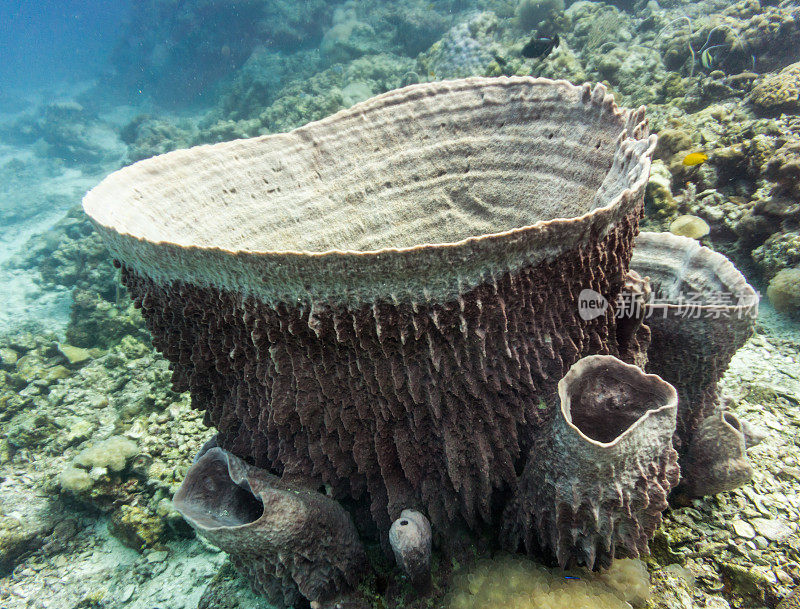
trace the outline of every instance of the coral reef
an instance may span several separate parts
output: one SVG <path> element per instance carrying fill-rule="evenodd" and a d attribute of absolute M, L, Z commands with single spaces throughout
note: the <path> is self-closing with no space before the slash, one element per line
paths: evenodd
<path fill-rule="evenodd" d="M 401 86 L 456 76 L 528 75 L 603 82 L 618 103 L 633 107 L 646 102 L 651 129 L 659 135 L 640 227 L 665 232 L 679 216 L 692 215 L 709 225 L 702 244 L 731 258 L 786 316 L 764 307 L 754 334 L 732 359 L 707 406 L 695 415 L 701 433 L 675 435 L 687 488 L 720 467 L 721 433 L 702 433 L 706 414 L 715 424 L 736 418 L 747 451 L 752 483 L 717 495 L 691 498 L 676 492 L 650 545 L 651 609 L 795 607 L 800 579 L 800 470 L 797 363 L 796 272 L 799 262 L 800 131 L 796 93 L 800 14 L 796 1 L 636 0 L 558 2 L 551 0 L 338 1 L 221 3 L 216 0 L 137 2 L 107 76 L 85 94 L 79 82 L 24 98 L 0 90 L 0 241 L 0 282 L 4 285 L 0 324 L 14 332 L 0 335 L 0 603 L 4 607 L 155 607 L 217 609 L 266 607 L 221 552 L 195 535 L 170 502 L 198 449 L 211 433 L 187 396 L 169 391 L 171 369 L 153 350 L 140 313 L 128 301 L 101 240 L 75 205 L 84 192 L 120 165 L 197 144 L 286 131 Z M 376 578 L 363 581 L 356 596 L 335 601 L 389 609 L 423 609 L 442 605 L 454 582 L 468 606 L 530 606 L 536 602 L 598 605 L 610 587 L 632 591 L 620 597 L 635 607 L 646 601 L 647 579 L 642 562 L 619 559 L 600 577 L 582 571 L 530 576 L 536 568 L 520 559 L 495 558 L 502 567 L 471 567 L 472 557 L 496 554 L 497 529 L 477 525 L 470 535 L 433 526 L 429 590 L 420 596 L 391 555 L 389 522 L 411 509 L 427 513 L 425 504 L 399 496 L 380 533 L 373 528 L 369 493 L 331 485 L 326 488 L 352 515 L 366 546 Z M 612 307 L 620 317 L 613 336 L 629 361 L 651 372 L 665 346 L 656 331 L 647 362 L 647 325 L 658 327 L 645 280 L 626 273 Z M 110 438 L 124 438 L 138 445 L 121 470 L 77 464 L 78 454 L 90 453 Z M 533 442 L 523 434 L 510 466 L 516 473 L 490 493 L 492 514 L 499 513 L 520 480 Z M 403 391 L 401 368 L 377 370 L 381 384 L 370 388 L 386 420 L 399 416 L 379 395 L 388 386 Z M 526 59 L 519 53 L 534 33 L 559 36 L 561 42 L 546 58 Z M 550 396 L 535 403 L 536 430 L 549 428 L 558 403 Z M 325 319 L 325 312 L 308 310 L 289 325 L 290 332 Z M 364 363 L 344 357 L 324 365 L 358 376 Z M 240 353 L 227 350 L 208 369 L 241 363 Z M 555 592 L 573 583 L 587 584 L 590 596 L 567 592 L 554 602 Z M 703 445 L 707 466 L 692 466 L 689 447 Z M 682 161 L 690 151 L 708 154 L 706 163 L 688 168 Z M 460 327 L 461 317 L 453 309 L 439 324 Z M 364 316 L 391 326 L 385 309 Z M 471 458 L 462 466 L 481 473 L 486 464 Z M 445 370 L 458 371 L 475 360 L 467 356 Z M 242 402 L 242 394 L 224 393 L 214 399 Z M 180 116 L 165 113 L 162 104 L 182 106 Z M 295 395 L 316 389 L 307 376 Z M 284 371 L 308 354 L 282 360 Z M 567 368 L 551 371 L 548 390 Z M 403 353 L 419 337 L 408 333 Z M 632 312 L 644 303 L 647 320 Z M 328 437 L 329 447 L 339 441 L 339 430 Z M 484 432 L 471 418 L 464 426 Z"/>
<path fill-rule="evenodd" d="M 112 128 L 91 111 L 74 100 L 49 103 L 17 119 L 13 124 L 0 126 L 0 131 L 7 140 L 19 144 L 33 144 L 43 156 L 62 160 L 70 165 L 91 166 L 118 160 L 122 151 Z"/>
<path fill-rule="evenodd" d="M 188 147 L 194 139 L 194 133 L 191 125 L 178 123 L 144 114 L 136 117 L 120 130 L 120 139 L 128 146 L 125 160 L 127 164 L 176 149 Z"/>
<path fill-rule="evenodd" d="M 264 95 L 260 92 L 258 83 L 252 84 L 247 80 L 247 88 L 241 96 L 236 89 L 223 105 L 223 109 L 213 111 L 202 124 L 196 142 L 215 142 L 273 132 L 287 131 L 311 120 L 321 119 L 366 97 L 401 86 L 403 79 L 414 68 L 414 62 L 409 59 L 383 54 L 357 58 L 345 65 L 338 65 L 313 75 L 306 80 L 295 81 L 266 97 L 272 102 L 265 108 L 262 102 Z M 229 115 L 238 119 L 232 121 Z"/>

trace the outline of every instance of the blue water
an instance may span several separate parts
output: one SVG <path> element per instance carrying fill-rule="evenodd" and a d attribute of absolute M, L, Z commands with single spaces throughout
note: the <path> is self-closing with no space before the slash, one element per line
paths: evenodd
<path fill-rule="evenodd" d="M 32 88 L 51 86 L 75 79 L 91 78 L 105 68 L 108 56 L 119 39 L 119 31 L 130 11 L 131 0 L 0 0 L 0 92 L 4 89 L 27 91 Z"/>

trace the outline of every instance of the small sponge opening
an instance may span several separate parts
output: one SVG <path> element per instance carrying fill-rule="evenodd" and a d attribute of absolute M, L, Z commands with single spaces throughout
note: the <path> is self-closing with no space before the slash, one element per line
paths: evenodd
<path fill-rule="evenodd" d="M 259 519 L 264 511 L 263 503 L 250 489 L 239 485 L 232 480 L 229 474 L 226 459 L 215 455 L 213 450 L 208 452 L 194 467 L 175 497 L 174 505 L 185 517 L 193 521 L 195 525 L 207 528 L 234 527 L 249 524 Z"/>
<path fill-rule="evenodd" d="M 611 443 L 622 435 L 650 410 L 656 410 L 665 404 L 665 395 L 648 378 L 641 374 L 635 375 L 628 369 L 607 365 L 600 365 L 584 371 L 569 389 L 569 416 L 573 424 L 585 435 L 593 440 L 604 443 Z"/>

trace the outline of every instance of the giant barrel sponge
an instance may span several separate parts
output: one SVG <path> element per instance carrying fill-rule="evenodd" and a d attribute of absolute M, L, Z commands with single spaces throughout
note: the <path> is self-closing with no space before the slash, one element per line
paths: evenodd
<path fill-rule="evenodd" d="M 632 285 L 643 295 L 645 286 L 628 272 L 655 140 L 649 133 L 643 110 L 619 109 L 604 87 L 517 77 L 469 79 L 421 84 L 392 91 L 291 132 L 176 151 L 131 165 L 109 176 L 85 197 L 84 206 L 122 269 L 122 279 L 144 316 L 155 343 L 172 364 L 174 388 L 191 393 L 192 403 L 219 432 L 219 447 L 299 488 L 326 488 L 356 512 L 360 505 L 384 539 L 405 508 L 425 514 L 440 541 L 453 529 L 504 525 L 510 545 L 536 538 L 551 546 L 549 534 L 530 534 L 537 520 L 503 505 L 511 496 L 516 507 L 535 506 L 533 459 L 582 457 L 595 448 L 568 448 L 568 441 L 587 442 L 579 433 L 564 433 L 559 417 L 570 416 L 554 401 L 559 381 L 582 357 L 599 354 L 641 364 L 650 332 L 639 320 L 616 315 L 618 298 Z M 592 566 L 596 556 L 613 557 L 617 542 L 631 554 L 642 550 L 642 532 L 650 534 L 676 476 L 671 471 L 675 408 L 627 398 L 597 409 L 575 396 L 584 411 L 622 417 L 613 427 L 617 435 L 643 417 L 660 425 L 638 424 L 634 442 L 602 453 L 650 474 L 659 499 L 626 507 L 625 530 L 614 531 L 615 516 L 597 518 L 591 505 L 576 513 L 573 525 L 584 531 L 579 548 L 554 547 L 563 563 L 569 556 Z M 581 292 L 611 304 L 588 315 L 579 305 Z M 560 433 L 557 445 L 543 438 Z M 546 465 L 556 480 L 557 463 Z"/>

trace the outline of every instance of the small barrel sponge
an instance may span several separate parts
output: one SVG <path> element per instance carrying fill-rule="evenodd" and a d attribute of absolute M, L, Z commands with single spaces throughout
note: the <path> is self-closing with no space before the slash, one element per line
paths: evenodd
<path fill-rule="evenodd" d="M 667 495 L 680 479 L 676 452 L 672 446 L 677 407 L 677 394 L 674 388 L 657 376 L 649 374 L 612 356 L 597 355 L 583 358 L 573 366 L 558 386 L 561 407 L 551 424 L 551 430 L 537 444 L 523 472 L 515 497 L 506 509 L 506 524 L 503 534 L 506 547 L 523 545 L 530 552 L 540 549 L 552 550 L 561 567 L 583 565 L 590 569 L 609 566 L 619 550 L 630 558 L 648 553 L 647 541 L 661 522 L 661 513 L 667 506 Z"/>
<path fill-rule="evenodd" d="M 324 603 L 354 589 L 366 569 L 366 556 L 350 516 L 337 502 L 315 491 L 285 484 L 280 478 L 245 463 L 218 446 L 207 450 L 192 466 L 173 500 L 174 506 L 200 534 L 229 554 L 233 564 L 251 583 L 256 591 L 268 597 L 272 603 L 288 607 L 302 600 Z"/>
<path fill-rule="evenodd" d="M 729 412 L 719 411 L 702 421 L 693 437 L 681 466 L 682 484 L 689 495 L 696 497 L 715 494 L 735 489 L 749 482 L 753 474 L 753 469 L 746 455 L 747 442 L 745 428 L 734 414 Z"/>
<path fill-rule="evenodd" d="M 399 518 L 394 521 L 389 532 L 389 541 L 397 563 L 408 576 L 414 589 L 420 592 L 425 592 L 430 586 L 431 581 L 430 568 L 432 537 L 430 523 L 424 515 L 414 510 L 403 510 Z"/>
<path fill-rule="evenodd" d="M 122 267 L 123 280 L 142 311 L 157 346 L 171 362 L 175 389 L 191 392 L 193 403 L 219 431 L 219 445 L 259 467 L 306 477 L 328 485 L 336 499 L 348 497 L 368 505 L 377 528 L 385 537 L 396 514 L 411 504 L 424 511 L 436 531 L 493 520 L 492 501 L 516 483 L 515 465 L 548 417 L 538 406 L 578 358 L 595 353 L 619 354 L 614 310 L 584 321 L 576 303 L 582 289 L 593 289 L 613 304 L 622 289 L 639 220 L 655 137 L 649 135 L 643 109 L 619 109 L 605 87 L 505 76 L 426 83 L 391 91 L 291 132 L 176 151 L 137 163 L 114 173 L 84 197 L 84 207 Z"/>
<path fill-rule="evenodd" d="M 642 232 L 637 239 L 631 266 L 638 274 L 649 277 L 652 294 L 644 322 L 651 330 L 647 370 L 660 376 L 676 388 L 680 397 L 675 445 L 682 455 L 700 422 L 716 410 L 718 402 L 717 386 L 735 353 L 752 334 L 758 309 L 758 295 L 742 275 L 726 257 L 700 245 L 693 239 L 665 233 Z"/>

